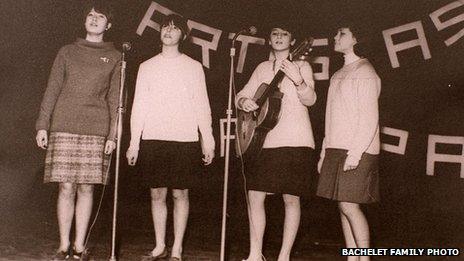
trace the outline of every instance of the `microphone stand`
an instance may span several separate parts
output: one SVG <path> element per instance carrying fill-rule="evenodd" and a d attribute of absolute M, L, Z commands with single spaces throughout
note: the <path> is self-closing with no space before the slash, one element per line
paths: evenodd
<path fill-rule="evenodd" d="M 116 232 L 117 216 L 118 194 L 119 175 L 120 165 L 121 144 L 121 140 L 123 128 L 124 99 L 124 94 L 125 72 L 126 66 L 125 55 L 125 51 L 129 49 L 129 48 L 123 46 L 123 49 L 121 61 L 119 99 L 118 105 L 117 128 L 117 136 L 116 159 L 115 172 L 114 195 L 113 213 L 112 228 L 112 238 L 111 257 L 108 259 L 111 261 L 116 261 L 117 259 L 115 254 L 116 250 Z"/>
<path fill-rule="evenodd" d="M 235 35 L 232 41 L 232 45 L 230 51 L 230 74 L 229 85 L 228 102 L 228 106 L 226 112 L 227 116 L 226 127 L 226 140 L 225 153 L 224 176 L 223 201 L 222 223 L 221 234 L 221 242 L 220 261 L 224 261 L 225 253 L 226 224 L 227 212 L 228 185 L 229 169 L 230 140 L 231 119 L 232 111 L 232 98 L 234 82 L 234 69 L 235 45 L 235 41 L 239 35 L 246 31 L 242 30 Z"/>

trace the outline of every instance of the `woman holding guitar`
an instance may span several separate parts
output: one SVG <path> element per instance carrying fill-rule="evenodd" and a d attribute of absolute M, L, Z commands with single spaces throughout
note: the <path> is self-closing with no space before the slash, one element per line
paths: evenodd
<path fill-rule="evenodd" d="M 326 198 L 338 201 L 344 237 L 348 248 L 368 248 L 370 243 L 368 223 L 360 207 L 361 203 L 371 203 L 379 200 L 378 168 L 378 157 L 380 145 L 379 138 L 379 124 L 378 99 L 381 87 L 381 81 L 370 62 L 361 56 L 361 48 L 364 43 L 362 36 L 354 26 L 345 26 L 340 28 L 334 38 L 335 42 L 334 51 L 344 54 L 344 66 L 332 76 L 328 93 L 326 112 L 325 136 L 317 171 L 321 173 L 318 184 L 317 195 Z M 349 257 L 348 260 L 369 260 L 369 257 Z"/>
<path fill-rule="evenodd" d="M 250 165 L 247 162 L 246 175 L 246 186 L 248 191 L 249 203 L 250 251 L 247 261 L 262 260 L 262 252 L 263 238 L 266 222 L 264 202 L 268 193 L 282 194 L 285 205 L 285 217 L 282 247 L 279 254 L 278 261 L 290 261 L 290 254 L 300 222 L 300 197 L 304 192 L 306 188 L 305 184 L 309 175 L 314 144 L 311 124 L 308 112 L 308 106 L 314 105 L 316 98 L 312 69 L 308 63 L 303 61 L 293 62 L 289 60 L 290 49 L 296 41 L 294 32 L 286 24 L 276 24 L 270 32 L 268 42 L 272 49 L 272 53 L 275 58 L 261 63 L 257 66 L 247 84 L 236 96 L 236 106 L 241 110 L 248 112 L 255 111 L 260 109 L 253 97 L 262 83 L 271 83 L 280 70 L 285 75 L 278 84 L 279 90 L 283 94 L 279 120 L 276 126 L 267 133 L 261 150 Z"/>

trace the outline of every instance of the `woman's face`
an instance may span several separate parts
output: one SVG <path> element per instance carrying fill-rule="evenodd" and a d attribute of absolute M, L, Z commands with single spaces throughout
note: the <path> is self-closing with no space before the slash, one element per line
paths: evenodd
<path fill-rule="evenodd" d="M 356 38 L 353 35 L 349 28 L 340 28 L 334 38 L 334 51 L 342 53 L 347 53 L 351 51 L 353 51 L 354 46 L 357 42 Z"/>
<path fill-rule="evenodd" d="M 174 46 L 179 44 L 182 39 L 183 34 L 179 27 L 178 27 L 171 21 L 170 23 L 166 25 L 162 25 L 161 30 L 160 37 L 163 44 L 163 45 L 170 46 Z"/>
<path fill-rule="evenodd" d="M 283 29 L 279 28 L 273 28 L 270 33 L 269 45 L 270 44 L 272 48 L 272 49 L 277 51 L 288 50 L 295 43 L 295 39 L 292 40 L 292 36 L 291 33 Z"/>
<path fill-rule="evenodd" d="M 93 8 L 87 15 L 85 22 L 85 27 L 88 34 L 92 34 L 99 35 L 103 34 L 105 31 L 111 27 L 111 25 L 108 21 L 107 17 L 103 14 L 96 12 Z"/>

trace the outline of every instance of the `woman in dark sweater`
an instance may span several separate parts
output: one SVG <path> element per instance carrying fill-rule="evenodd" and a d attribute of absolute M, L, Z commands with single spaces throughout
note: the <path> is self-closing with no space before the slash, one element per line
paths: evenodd
<path fill-rule="evenodd" d="M 85 39 L 78 38 L 76 42 L 65 46 L 60 49 L 53 65 L 36 124 L 37 135 L 36 140 L 39 147 L 47 150 L 45 162 L 44 182 L 59 182 L 59 190 L 57 212 L 60 236 L 60 245 L 52 260 L 65 260 L 71 256 L 75 259 L 87 259 L 85 240 L 92 209 L 94 184 L 108 184 L 108 172 L 109 156 L 115 147 L 115 125 L 117 114 L 119 79 L 119 68 L 120 54 L 114 47 L 112 43 L 102 41 L 105 32 L 111 28 L 111 12 L 106 5 L 92 4 L 86 11 L 85 26 L 87 34 Z M 70 232 L 74 215 L 76 220 L 75 225 L 76 231 L 71 251 Z"/>

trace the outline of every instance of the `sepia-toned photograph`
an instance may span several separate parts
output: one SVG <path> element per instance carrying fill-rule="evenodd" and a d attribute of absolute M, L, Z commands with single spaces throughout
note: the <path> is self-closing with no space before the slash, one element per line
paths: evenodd
<path fill-rule="evenodd" d="M 18 0 L 2 0 L 0 52 L 0 260 L 62 260 L 275 261 L 464 260 L 464 0 L 455 0 Z"/>

